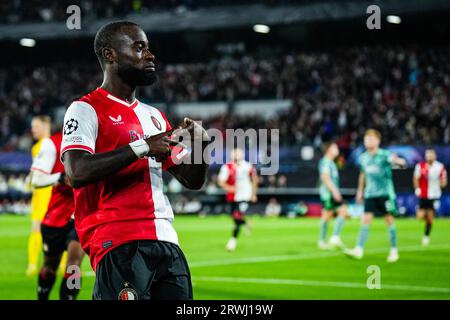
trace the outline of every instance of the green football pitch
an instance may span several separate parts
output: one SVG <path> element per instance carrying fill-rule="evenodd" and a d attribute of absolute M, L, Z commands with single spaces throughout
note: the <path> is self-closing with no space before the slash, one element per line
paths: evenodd
<path fill-rule="evenodd" d="M 364 259 L 359 261 L 349 259 L 339 251 L 319 251 L 316 247 L 319 220 L 306 218 L 291 219 L 281 218 L 276 219 L 256 217 L 252 218 L 253 229 L 250 235 L 242 234 L 236 251 L 232 253 L 225 251 L 224 247 L 229 237 L 232 225 L 232 220 L 225 216 L 209 217 L 205 218 L 178 216 L 175 223 L 183 250 L 190 264 L 193 282 L 195 299 L 450 299 L 450 219 L 439 219 L 435 221 L 431 245 L 425 249 L 419 245 L 424 224 L 413 219 L 399 219 L 397 223 L 400 260 L 392 265 L 386 262 L 388 250 L 388 235 L 383 220 L 377 219 L 371 228 Z M 0 219 L 0 299 L 35 299 L 37 277 L 25 277 L 27 237 L 30 225 L 29 217 L 2 215 Z M 90 299 L 95 277 L 86 258 L 83 264 L 84 277 L 80 299 Z M 342 238 L 351 247 L 355 242 L 359 224 L 358 220 L 348 220 L 344 228 Z M 369 289 L 367 285 L 371 266 L 379 266 L 381 289 Z M 59 279 L 51 295 L 52 300 L 58 298 Z"/>

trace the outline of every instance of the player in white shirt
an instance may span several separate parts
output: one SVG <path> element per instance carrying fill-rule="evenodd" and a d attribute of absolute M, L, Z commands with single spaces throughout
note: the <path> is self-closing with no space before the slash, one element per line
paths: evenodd
<path fill-rule="evenodd" d="M 237 244 L 237 238 L 239 234 L 241 226 L 246 224 L 245 217 L 245 213 L 249 206 L 248 202 L 256 202 L 257 200 L 258 177 L 254 166 L 250 163 L 244 160 L 244 155 L 242 150 L 238 149 L 234 149 L 231 154 L 231 162 L 223 165 L 219 171 L 218 180 L 218 185 L 227 192 L 226 197 L 227 202 L 231 203 L 232 209 L 232 215 L 235 225 L 232 236 L 226 245 L 226 249 L 230 251 L 235 251 Z"/>
<path fill-rule="evenodd" d="M 439 206 L 439 200 L 442 193 L 441 189 L 446 187 L 447 183 L 447 173 L 444 165 L 436 160 L 437 156 L 435 150 L 431 149 L 427 149 L 425 153 L 425 161 L 416 164 L 414 172 L 413 182 L 416 195 L 419 200 L 419 208 L 417 212 L 417 219 L 425 219 L 425 232 L 422 241 L 422 245 L 426 246 L 429 245 L 430 239 L 430 234 L 432 226 L 433 218 L 435 212 Z"/>

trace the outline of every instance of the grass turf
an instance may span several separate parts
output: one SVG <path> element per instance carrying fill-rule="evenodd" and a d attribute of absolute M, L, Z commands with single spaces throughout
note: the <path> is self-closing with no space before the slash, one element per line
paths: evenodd
<path fill-rule="evenodd" d="M 359 261 L 349 259 L 338 251 L 319 251 L 316 247 L 319 220 L 306 218 L 292 219 L 281 218 L 277 219 L 254 217 L 252 235 L 240 235 L 237 251 L 231 253 L 225 251 L 224 246 L 231 233 L 232 220 L 225 216 L 201 218 L 178 216 L 175 223 L 183 250 L 190 264 L 193 281 L 195 299 L 450 299 L 450 219 L 437 219 L 434 225 L 431 244 L 427 249 L 419 246 L 424 224 L 412 219 L 397 219 L 400 260 L 394 264 L 385 263 L 388 250 L 388 234 L 383 220 L 377 219 L 371 227 L 364 259 Z M 26 248 L 30 222 L 28 217 L 1 215 L 0 220 L 0 299 L 35 299 L 37 278 L 27 278 L 24 273 L 26 268 Z M 94 280 L 93 274 L 87 259 L 83 263 L 84 279 L 79 299 L 90 299 Z M 342 236 L 345 243 L 351 246 L 355 243 L 359 225 L 359 221 L 347 220 Z M 369 275 L 366 269 L 372 265 L 380 266 L 381 275 L 381 289 L 368 289 L 366 285 Z M 51 294 L 52 299 L 58 299 L 60 276 Z"/>

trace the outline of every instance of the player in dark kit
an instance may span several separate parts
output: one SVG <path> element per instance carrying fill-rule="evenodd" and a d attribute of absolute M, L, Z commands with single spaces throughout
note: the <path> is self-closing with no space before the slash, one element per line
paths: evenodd
<path fill-rule="evenodd" d="M 192 299 L 192 288 L 188 264 L 178 244 L 178 238 L 173 226 L 173 211 L 163 190 L 162 171 L 167 170 L 188 189 L 200 189 L 204 183 L 208 165 L 202 158 L 194 163 L 195 154 L 203 150 L 210 140 L 205 130 L 198 123 L 186 117 L 181 125 L 173 129 L 162 112 L 137 100 L 135 96 L 136 87 L 150 85 L 156 81 L 154 55 L 150 52 L 148 40 L 143 30 L 135 23 L 120 21 L 105 25 L 97 32 L 94 43 L 95 52 L 100 62 L 104 77 L 101 87 L 72 103 L 65 115 L 64 135 L 61 152 L 67 175 L 74 188 L 76 229 L 83 248 L 89 256 L 96 275 L 93 298 L 126 300 L 137 299 Z M 172 139 L 189 136 L 182 143 L 193 144 L 195 148 L 185 148 Z"/>
<path fill-rule="evenodd" d="M 75 230 L 73 218 L 74 206 L 74 197 L 72 187 L 67 184 L 67 180 L 64 174 L 64 168 L 60 160 L 60 147 L 63 133 L 59 132 L 48 138 L 43 139 L 39 152 L 33 161 L 31 169 L 33 173 L 32 180 L 32 185 L 36 188 L 40 188 L 53 186 L 49 203 L 44 217 L 41 224 L 41 230 L 43 242 L 44 260 L 43 265 L 40 271 L 38 281 L 38 300 L 47 300 L 56 278 L 56 273 L 64 251 L 68 251 L 64 277 L 60 287 L 60 300 L 75 300 L 80 289 L 81 281 L 79 269 L 84 255 Z"/>

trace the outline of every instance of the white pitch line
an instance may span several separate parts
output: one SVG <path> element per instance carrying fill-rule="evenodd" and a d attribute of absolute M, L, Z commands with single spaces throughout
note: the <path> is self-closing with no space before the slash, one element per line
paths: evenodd
<path fill-rule="evenodd" d="M 361 283 L 347 282 L 312 281 L 308 280 L 284 279 L 256 278 L 246 278 L 224 277 L 193 277 L 193 281 L 217 282 L 240 283 L 262 284 L 285 285 L 303 286 L 324 287 L 332 287 L 351 288 L 368 289 L 366 285 Z M 424 292 L 441 293 L 450 293 L 450 288 L 419 286 L 398 285 L 392 284 L 381 284 L 381 289 L 391 290 Z"/>
<path fill-rule="evenodd" d="M 261 263 L 277 261 L 302 260 L 329 258 L 339 256 L 343 256 L 343 253 L 339 251 L 335 251 L 331 252 L 314 252 L 302 254 L 292 255 L 264 256 L 243 258 L 214 260 L 193 262 L 189 263 L 189 268 L 231 265 L 253 263 Z M 401 247 L 399 249 L 400 254 L 403 252 L 428 251 L 446 249 L 450 249 L 450 244 L 435 244 L 426 248 L 417 245 Z M 366 250 L 366 254 L 375 254 L 387 252 L 389 248 L 375 248 Z M 96 274 L 92 271 L 83 272 L 83 276 L 90 277 Z"/>

